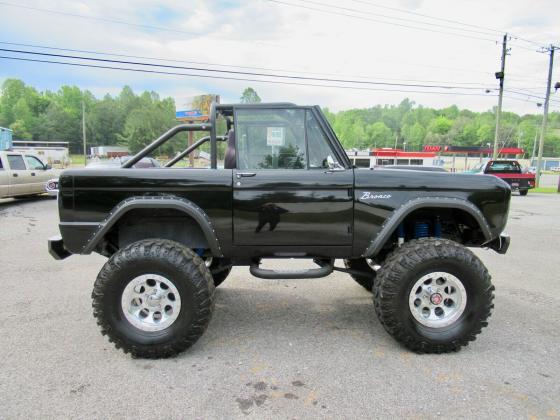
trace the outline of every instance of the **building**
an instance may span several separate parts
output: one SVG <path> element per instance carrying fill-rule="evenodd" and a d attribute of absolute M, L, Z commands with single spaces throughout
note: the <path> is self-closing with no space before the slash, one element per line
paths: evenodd
<path fill-rule="evenodd" d="M 40 158 L 44 162 L 51 164 L 66 166 L 70 163 L 69 154 L 69 143 L 60 141 L 44 141 L 22 140 L 13 140 L 12 150 L 17 151 L 30 153 Z"/>
<path fill-rule="evenodd" d="M 96 146 L 91 148 L 91 157 L 100 157 L 109 158 L 127 156 L 130 154 L 128 148 L 119 146 Z"/>
<path fill-rule="evenodd" d="M 422 149 L 426 152 L 433 152 L 438 154 L 438 159 L 445 168 L 453 172 L 459 172 L 468 170 L 473 168 L 482 162 L 492 158 L 493 154 L 493 148 L 488 146 L 455 146 L 451 145 L 447 146 L 439 145 L 425 145 Z M 522 157 L 525 153 L 524 149 L 516 147 L 503 147 L 498 150 L 499 159 L 516 159 Z M 518 159 L 522 165 L 527 165 L 527 162 Z"/>
<path fill-rule="evenodd" d="M 347 152 L 348 157 L 357 168 L 372 168 L 376 166 L 393 165 L 410 165 L 433 166 L 438 164 L 435 152 L 409 152 L 398 149 L 386 148 L 374 148 L 374 149 L 363 151 L 357 151 L 351 150 Z"/>
<path fill-rule="evenodd" d="M 0 150 L 8 150 L 12 148 L 12 134 L 13 134 L 12 130 L 8 129 L 9 128 L 0 127 Z"/>

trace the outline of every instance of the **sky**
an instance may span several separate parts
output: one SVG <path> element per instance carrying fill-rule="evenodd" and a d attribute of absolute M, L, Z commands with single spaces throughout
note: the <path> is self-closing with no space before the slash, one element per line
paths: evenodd
<path fill-rule="evenodd" d="M 319 105 L 335 111 L 398 103 L 406 97 L 424 106 L 442 108 L 453 104 L 476 111 L 487 111 L 497 104 L 497 82 L 494 73 L 500 69 L 501 43 L 504 31 L 511 34 L 506 66 L 504 110 L 523 114 L 536 112 L 546 89 L 548 54 L 536 51 L 542 46 L 560 43 L 560 3 L 556 0 L 473 0 L 465 1 L 433 0 L 233 0 L 205 1 L 101 0 L 95 1 L 53 0 L 0 0 L 0 48 L 94 57 L 98 58 L 242 72 L 273 74 L 300 78 L 276 78 L 262 76 L 81 61 L 90 64 L 183 73 L 200 76 L 154 74 L 0 59 L 0 82 L 6 78 L 19 78 L 40 90 L 56 90 L 63 84 L 75 85 L 96 95 L 117 94 L 125 84 L 137 91 L 152 90 L 175 99 L 178 108 L 184 108 L 190 96 L 207 93 L 220 94 L 222 103 L 236 103 L 245 87 L 252 86 L 265 102 L 292 102 L 304 105 Z M 70 59 L 36 56 L 0 51 L 1 56 L 65 61 Z M 91 51 L 82 53 L 14 45 L 14 43 L 47 47 Z M 560 51 L 554 69 L 553 82 L 560 80 Z M 249 81 L 204 78 L 199 75 L 253 79 Z M 551 104 L 551 110 L 560 110 L 560 90 Z M 302 78 L 349 80 L 353 83 L 306 79 Z M 409 85 L 443 86 L 429 88 Z M 110 56 L 90 52 L 121 55 Z"/>

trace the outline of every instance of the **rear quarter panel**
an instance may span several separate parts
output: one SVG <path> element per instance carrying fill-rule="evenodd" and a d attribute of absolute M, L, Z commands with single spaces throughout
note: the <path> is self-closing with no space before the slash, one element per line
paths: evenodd
<path fill-rule="evenodd" d="M 76 253 L 116 205 L 130 197 L 163 196 L 174 196 L 190 200 L 204 210 L 212 222 L 222 249 L 226 251 L 231 246 L 232 230 L 232 171 L 219 169 L 184 169 L 160 168 L 148 169 L 119 168 L 98 170 L 88 169 L 64 171 L 60 179 L 59 205 L 62 236 L 69 250 Z"/>

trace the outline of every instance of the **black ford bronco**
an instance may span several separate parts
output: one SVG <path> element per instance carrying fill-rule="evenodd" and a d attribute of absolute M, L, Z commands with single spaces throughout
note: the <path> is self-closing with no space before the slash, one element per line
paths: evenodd
<path fill-rule="evenodd" d="M 73 169 L 64 171 L 59 180 L 60 235 L 49 240 L 49 252 L 57 259 L 96 252 L 109 258 L 96 279 L 92 295 L 94 314 L 101 329 L 117 347 L 137 357 L 156 358 L 173 356 L 194 344 L 208 327 L 214 306 L 214 289 L 226 279 L 233 266 L 248 266 L 252 275 L 266 279 L 307 279 L 327 276 L 335 270 L 347 273 L 372 294 L 377 317 L 390 335 L 413 351 L 427 353 L 454 352 L 474 339 L 487 324 L 493 306 L 494 288 L 484 264 L 466 247 L 486 247 L 505 254 L 510 239 L 501 233 L 506 225 L 511 191 L 509 186 L 497 177 L 420 171 L 354 169 L 319 107 L 280 103 L 251 105 L 212 105 L 208 123 L 177 125 L 118 168 L 101 170 Z M 209 133 L 160 168 L 136 169 L 135 164 L 181 131 L 203 131 Z M 298 271 L 275 271 L 259 266 L 264 258 L 308 258 L 317 267 Z M 179 168 L 175 165 L 206 142 L 210 143 L 210 168 Z M 344 266 L 335 266 L 335 259 L 344 259 Z M 226 157 L 218 166 L 218 152 Z"/>

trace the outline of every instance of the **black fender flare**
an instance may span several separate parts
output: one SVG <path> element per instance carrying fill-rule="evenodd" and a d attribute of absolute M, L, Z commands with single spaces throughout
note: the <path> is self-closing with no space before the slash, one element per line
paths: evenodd
<path fill-rule="evenodd" d="M 92 252 L 105 235 L 117 221 L 121 219 L 124 214 L 133 209 L 145 209 L 149 208 L 160 209 L 174 209 L 180 211 L 193 218 L 201 228 L 203 233 L 214 256 L 223 257 L 222 251 L 213 226 L 211 221 L 204 210 L 191 201 L 175 196 L 141 196 L 139 197 L 131 197 L 124 200 L 112 209 L 105 219 L 99 225 L 97 229 L 85 245 L 82 252 L 84 254 L 88 254 Z"/>
<path fill-rule="evenodd" d="M 422 197 L 408 201 L 395 210 L 391 216 L 384 222 L 378 235 L 373 238 L 368 246 L 363 253 L 361 257 L 370 257 L 378 253 L 389 239 L 391 235 L 401 222 L 412 212 L 421 208 L 429 207 L 433 207 L 457 209 L 465 211 L 473 217 L 479 225 L 485 238 L 485 244 L 493 239 L 491 230 L 485 217 L 477 206 L 471 202 L 464 199 L 457 198 L 435 197 Z"/>

